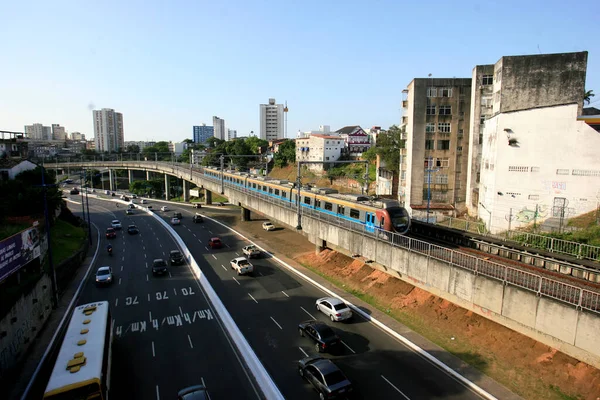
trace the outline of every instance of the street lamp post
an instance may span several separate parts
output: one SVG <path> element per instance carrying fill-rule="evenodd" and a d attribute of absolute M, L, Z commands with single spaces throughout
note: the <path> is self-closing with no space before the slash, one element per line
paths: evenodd
<path fill-rule="evenodd" d="M 47 188 L 55 185 L 45 185 L 45 169 L 46 168 L 42 167 L 42 187 L 44 195 L 44 207 L 45 225 L 47 237 L 48 247 L 48 251 L 49 269 L 52 288 L 52 299 L 54 308 L 56 309 L 58 305 L 58 291 L 57 287 L 56 274 L 53 262 L 50 229 L 49 215 L 47 201 Z"/>
<path fill-rule="evenodd" d="M 426 171 L 428 174 L 428 189 L 427 204 L 427 208 L 426 212 L 427 212 L 426 222 L 429 223 L 430 206 L 431 194 L 431 173 L 439 171 L 439 168 L 432 168 L 432 162 L 433 158 L 429 156 L 428 161 L 428 163 Z"/>
<path fill-rule="evenodd" d="M 490 234 L 491 232 L 491 228 L 492 212 L 486 208 L 486 207 L 483 203 L 479 202 L 479 203 L 489 214 L 488 231 Z"/>

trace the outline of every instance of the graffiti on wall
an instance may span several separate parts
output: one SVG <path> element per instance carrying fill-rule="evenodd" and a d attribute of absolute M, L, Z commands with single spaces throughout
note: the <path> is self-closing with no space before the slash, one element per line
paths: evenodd
<path fill-rule="evenodd" d="M 519 211 L 515 214 L 515 220 L 519 222 L 526 223 L 533 222 L 534 220 L 538 220 L 545 218 L 548 214 L 548 207 L 542 204 L 537 206 L 537 211 L 536 211 L 536 207 L 532 207 L 525 206 Z M 537 216 L 536 217 L 536 212 L 537 212 Z"/>

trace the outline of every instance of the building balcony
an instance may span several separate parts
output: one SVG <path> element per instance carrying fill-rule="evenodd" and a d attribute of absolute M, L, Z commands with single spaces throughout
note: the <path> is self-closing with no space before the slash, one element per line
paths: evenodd
<path fill-rule="evenodd" d="M 402 108 L 408 108 L 408 100 L 403 100 L 402 103 Z"/>

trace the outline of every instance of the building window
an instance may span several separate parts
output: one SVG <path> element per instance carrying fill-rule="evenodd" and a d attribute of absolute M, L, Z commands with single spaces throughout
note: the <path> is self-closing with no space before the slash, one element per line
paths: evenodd
<path fill-rule="evenodd" d="M 428 150 L 434 150 L 434 140 L 426 140 L 425 143 L 425 149 Z"/>
<path fill-rule="evenodd" d="M 434 133 L 435 131 L 435 123 L 426 123 L 426 133 Z"/>
<path fill-rule="evenodd" d="M 509 166 L 508 169 L 509 172 L 529 172 L 529 167 L 525 166 Z"/>
<path fill-rule="evenodd" d="M 442 123 L 438 123 L 438 131 L 442 133 L 449 133 L 451 132 L 451 128 L 450 123 L 446 122 Z"/>
<path fill-rule="evenodd" d="M 429 115 L 435 115 L 436 113 L 436 106 L 434 105 L 428 105 L 426 110 L 426 114 Z"/>
<path fill-rule="evenodd" d="M 326 157 L 326 161 L 329 161 L 330 157 Z"/>
<path fill-rule="evenodd" d="M 440 91 L 440 97 L 452 97 L 452 88 L 441 88 Z"/>
<path fill-rule="evenodd" d="M 449 150 L 450 148 L 450 140 L 438 140 L 437 143 L 437 150 Z"/>
<path fill-rule="evenodd" d="M 427 90 L 427 97 L 437 97 L 437 88 L 433 87 L 429 87 Z"/>
<path fill-rule="evenodd" d="M 492 85 L 493 83 L 493 75 L 483 75 L 482 84 L 483 85 Z"/>
<path fill-rule="evenodd" d="M 569 169 L 557 169 L 556 171 L 556 175 L 569 175 Z"/>
<path fill-rule="evenodd" d="M 480 120 L 480 125 L 484 125 L 485 121 L 485 117 L 481 117 Z"/>
<path fill-rule="evenodd" d="M 434 179 L 435 184 L 448 184 L 448 175 L 446 174 L 439 174 L 435 175 L 435 181 Z"/>
<path fill-rule="evenodd" d="M 436 161 L 435 165 L 438 167 L 443 168 L 448 168 L 449 166 L 449 159 L 447 158 L 437 158 Z"/>
<path fill-rule="evenodd" d="M 530 200 L 539 200 L 539 195 L 529 195 L 528 198 Z"/>
<path fill-rule="evenodd" d="M 451 106 L 445 105 L 447 106 L 440 106 L 439 109 L 439 115 L 451 115 Z"/>
<path fill-rule="evenodd" d="M 426 168 L 433 167 L 435 163 L 435 158 L 426 158 L 424 161 L 424 167 Z"/>

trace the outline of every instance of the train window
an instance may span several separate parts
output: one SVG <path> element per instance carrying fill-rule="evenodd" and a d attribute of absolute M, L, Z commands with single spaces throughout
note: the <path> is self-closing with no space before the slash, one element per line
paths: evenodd
<path fill-rule="evenodd" d="M 311 198 L 307 196 L 305 196 L 304 199 L 304 203 L 310 205 L 311 203 Z"/>
<path fill-rule="evenodd" d="M 282 191 L 282 196 L 283 198 L 287 198 L 287 192 Z"/>
<path fill-rule="evenodd" d="M 266 186 L 262 186 L 262 191 L 266 191 L 265 192 L 267 191 L 267 187 Z"/>
<path fill-rule="evenodd" d="M 345 214 L 345 207 L 341 205 L 338 205 L 338 212 L 337 210 L 338 214 L 346 215 Z"/>
<path fill-rule="evenodd" d="M 273 189 L 269 187 L 269 191 L 268 189 L 270 195 L 271 194 L 273 193 Z"/>
<path fill-rule="evenodd" d="M 352 218 L 359 219 L 360 214 L 359 210 L 354 209 L 350 209 L 350 217 Z"/>
<path fill-rule="evenodd" d="M 315 207 L 317 208 L 321 208 L 321 202 L 320 200 L 316 200 L 315 203 Z"/>
<path fill-rule="evenodd" d="M 275 189 L 274 192 L 275 195 L 278 196 L 280 195 L 280 193 L 279 189 Z"/>
<path fill-rule="evenodd" d="M 333 208 L 332 203 L 326 202 L 325 201 L 324 209 L 328 211 L 332 211 Z"/>

